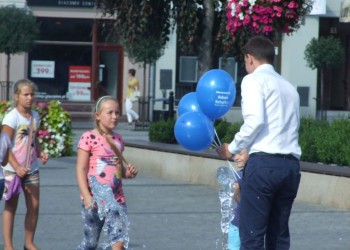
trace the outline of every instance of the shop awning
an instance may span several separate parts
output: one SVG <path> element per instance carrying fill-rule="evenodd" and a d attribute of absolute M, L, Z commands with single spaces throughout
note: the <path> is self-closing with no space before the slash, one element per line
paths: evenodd
<path fill-rule="evenodd" d="M 344 0 L 341 5 L 341 10 L 339 20 L 341 22 L 350 22 L 350 0 Z"/>

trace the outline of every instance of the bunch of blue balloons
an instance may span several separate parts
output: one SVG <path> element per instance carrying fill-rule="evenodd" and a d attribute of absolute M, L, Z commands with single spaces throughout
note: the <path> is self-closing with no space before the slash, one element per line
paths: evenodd
<path fill-rule="evenodd" d="M 236 96 L 235 82 L 232 78 L 226 71 L 218 69 L 214 69 L 205 73 L 200 79 L 196 88 L 196 92 L 189 93 L 183 96 L 180 101 L 178 107 L 178 113 L 179 117 L 175 124 L 174 131 L 176 139 L 180 145 L 189 150 L 196 151 L 207 149 L 212 145 L 215 135 L 214 121 L 222 116 L 229 111 L 233 104 Z"/>

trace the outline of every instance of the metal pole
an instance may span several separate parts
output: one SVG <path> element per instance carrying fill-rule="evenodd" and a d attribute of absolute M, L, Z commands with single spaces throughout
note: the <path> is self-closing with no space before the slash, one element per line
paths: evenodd
<path fill-rule="evenodd" d="M 174 92 L 172 91 L 170 91 L 169 96 L 169 101 L 168 99 L 169 105 L 169 115 L 168 119 L 173 119 L 174 117 Z"/>
<path fill-rule="evenodd" d="M 150 66 L 150 79 L 149 94 L 148 107 L 149 117 L 149 121 L 151 122 L 153 121 L 153 117 L 154 105 L 153 101 L 155 94 L 155 73 L 156 75 L 155 67 L 155 63 L 151 63 Z"/>

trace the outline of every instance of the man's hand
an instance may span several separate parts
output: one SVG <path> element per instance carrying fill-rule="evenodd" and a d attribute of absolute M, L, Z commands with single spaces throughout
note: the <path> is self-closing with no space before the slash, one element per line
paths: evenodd
<path fill-rule="evenodd" d="M 233 158 L 232 157 L 233 155 L 232 154 L 228 149 L 229 144 L 225 143 L 221 145 L 222 146 L 217 147 L 216 151 L 217 153 L 220 157 L 221 158 L 226 160 L 227 159 Z"/>

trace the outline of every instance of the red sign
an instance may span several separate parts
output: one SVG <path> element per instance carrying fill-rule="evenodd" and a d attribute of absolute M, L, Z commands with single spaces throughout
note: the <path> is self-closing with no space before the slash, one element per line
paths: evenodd
<path fill-rule="evenodd" d="M 69 82 L 80 82 L 91 83 L 91 67 L 89 66 L 70 66 L 69 69 Z"/>
<path fill-rule="evenodd" d="M 91 67 L 89 66 L 70 66 L 69 69 L 69 80 L 68 95 L 68 99 L 72 100 L 89 101 L 90 101 L 91 97 Z"/>

